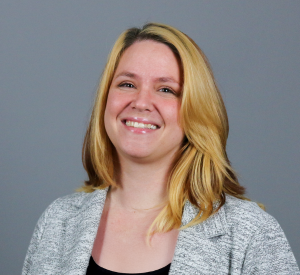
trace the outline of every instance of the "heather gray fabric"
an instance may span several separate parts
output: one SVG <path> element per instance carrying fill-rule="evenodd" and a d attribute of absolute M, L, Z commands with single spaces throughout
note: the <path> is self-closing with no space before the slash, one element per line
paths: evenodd
<path fill-rule="evenodd" d="M 225 205 L 213 216 L 201 224 L 191 227 L 180 232 L 169 274 L 175 275 L 186 274 L 230 274 L 234 275 L 241 274 L 273 274 L 299 275 L 300 273 L 291 249 L 281 228 L 276 220 L 258 207 L 255 203 L 241 200 L 227 195 Z M 46 275 L 50 274 L 79 275 L 85 274 L 91 253 L 96 233 L 106 197 L 107 189 L 96 191 L 92 193 L 76 193 L 56 200 L 48 207 L 39 220 L 34 232 L 25 260 L 22 275 Z M 183 225 L 189 222 L 198 212 L 188 201 L 185 205 L 182 220 Z"/>

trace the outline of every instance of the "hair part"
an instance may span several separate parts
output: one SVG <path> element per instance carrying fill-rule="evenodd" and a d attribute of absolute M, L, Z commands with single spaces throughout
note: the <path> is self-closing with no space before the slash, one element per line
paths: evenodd
<path fill-rule="evenodd" d="M 114 45 L 110 54 L 99 85 L 90 121 L 84 141 L 82 155 L 83 164 L 88 175 L 88 179 L 80 190 L 90 192 L 110 186 L 117 186 L 114 177 L 114 147 L 109 139 L 104 126 L 104 115 L 108 93 L 113 77 L 122 55 L 126 49 L 136 42 L 144 40 L 152 40 L 167 45 L 180 60 L 183 74 L 183 83 L 180 113 L 180 122 L 185 134 L 185 139 L 169 177 L 167 185 L 168 191 L 168 200 L 165 206 L 155 220 L 149 230 L 151 234 L 158 232 L 166 232 L 176 228 L 180 228 L 183 208 L 187 199 L 199 209 L 199 213 L 186 227 L 202 222 L 219 209 L 225 202 L 225 193 L 241 199 L 248 199 L 244 197 L 245 189 L 239 183 L 235 172 L 231 166 L 226 153 L 226 145 L 229 129 L 226 109 L 207 58 L 194 41 L 185 34 L 170 26 L 156 23 L 149 23 L 140 28 L 131 28 L 122 33 Z"/>

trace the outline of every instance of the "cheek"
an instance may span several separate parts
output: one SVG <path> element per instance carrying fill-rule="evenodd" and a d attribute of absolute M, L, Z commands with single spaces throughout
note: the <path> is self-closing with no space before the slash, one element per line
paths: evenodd
<path fill-rule="evenodd" d="M 174 104 L 173 109 L 172 121 L 174 126 L 176 129 L 176 133 L 181 141 L 183 141 L 184 137 L 185 136 L 184 131 L 181 124 L 180 117 L 180 112 L 181 102 L 176 102 L 176 104 Z"/>
<path fill-rule="evenodd" d="M 117 131 L 117 121 L 118 117 L 122 112 L 126 106 L 128 99 L 126 102 L 126 97 L 122 96 L 123 95 L 117 92 L 112 89 L 112 90 L 109 91 L 104 115 L 104 123 L 106 131 L 109 136 L 115 131 Z"/>
<path fill-rule="evenodd" d="M 118 105 L 118 99 L 114 94 L 114 93 L 110 91 L 108 95 L 105 111 L 104 118 L 105 127 L 107 128 L 116 117 L 118 113 L 119 109 Z"/>
<path fill-rule="evenodd" d="M 115 101 L 111 92 L 110 90 L 108 95 L 104 116 L 104 123 L 106 131 L 108 134 L 109 136 L 112 124 L 112 120 L 114 116 L 114 113 L 116 109 L 114 105 Z"/>
<path fill-rule="evenodd" d="M 180 118 L 180 102 L 176 101 L 174 102 L 169 102 L 168 104 L 164 104 L 163 111 L 164 109 L 164 115 L 167 121 L 174 126 L 181 128 L 180 125 L 179 116 Z"/>
<path fill-rule="evenodd" d="M 106 104 L 105 112 L 105 116 L 109 116 L 111 112 L 113 112 L 115 108 L 113 107 L 115 106 L 113 106 L 115 102 L 113 94 L 111 91 L 109 91 Z"/>
<path fill-rule="evenodd" d="M 113 90 L 110 90 L 108 96 L 107 100 L 105 113 L 106 113 L 108 117 L 112 117 L 116 118 L 117 114 L 118 116 L 126 106 L 127 103 L 129 99 L 126 96 L 119 93 Z"/>

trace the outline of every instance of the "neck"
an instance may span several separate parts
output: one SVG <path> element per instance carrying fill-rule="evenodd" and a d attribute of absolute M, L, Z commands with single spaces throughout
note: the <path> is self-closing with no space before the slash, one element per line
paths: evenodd
<path fill-rule="evenodd" d="M 167 183 L 172 161 L 171 161 L 166 164 L 165 160 L 161 162 L 147 163 L 148 164 L 125 160 L 120 159 L 117 169 L 118 170 L 116 179 L 118 187 L 111 189 L 110 194 L 111 202 L 117 206 L 129 210 L 154 210 L 161 209 L 167 198 Z"/>

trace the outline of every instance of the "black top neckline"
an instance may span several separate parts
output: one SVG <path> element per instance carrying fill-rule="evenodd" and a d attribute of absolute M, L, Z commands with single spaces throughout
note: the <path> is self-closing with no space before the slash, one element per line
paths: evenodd
<path fill-rule="evenodd" d="M 121 273 L 113 271 L 108 270 L 98 265 L 94 260 L 92 256 L 90 258 L 89 264 L 86 275 L 100 274 L 107 275 L 133 275 L 131 274 L 138 275 L 163 275 L 168 274 L 170 267 L 171 263 L 164 267 L 157 270 L 141 273 Z"/>

